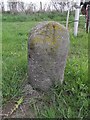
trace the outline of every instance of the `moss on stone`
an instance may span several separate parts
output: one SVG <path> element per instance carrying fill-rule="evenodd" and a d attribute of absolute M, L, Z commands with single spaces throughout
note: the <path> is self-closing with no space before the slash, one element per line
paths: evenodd
<path fill-rule="evenodd" d="M 56 32 L 57 31 L 61 31 L 65 29 L 61 26 L 52 22 L 49 22 L 46 26 L 39 31 L 39 34 L 38 31 L 34 39 L 32 40 L 34 41 L 31 41 L 30 45 L 31 43 L 30 47 L 33 48 L 34 48 L 34 46 L 38 44 L 42 44 L 44 46 L 46 43 L 48 48 L 49 46 L 50 50 L 51 48 L 53 52 L 53 49 L 58 49 L 59 45 L 60 47 L 60 42 L 62 42 L 57 40 L 59 39 L 63 40 L 62 39 L 59 34 L 57 37 Z"/>

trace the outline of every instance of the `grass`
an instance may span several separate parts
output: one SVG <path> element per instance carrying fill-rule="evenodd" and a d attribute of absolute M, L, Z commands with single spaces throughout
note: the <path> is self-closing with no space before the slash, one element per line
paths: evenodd
<path fill-rule="evenodd" d="M 89 101 L 88 94 L 88 34 L 85 33 L 84 26 L 84 20 L 81 16 L 80 18 L 79 31 L 77 38 L 73 36 L 73 22 L 69 24 L 70 38 L 70 48 L 66 66 L 65 73 L 64 82 L 62 86 L 61 85 L 57 85 L 52 89 L 52 93 L 47 96 L 47 100 L 45 97 L 45 103 L 43 107 L 43 109 L 39 109 L 36 105 L 35 112 L 37 117 L 54 118 L 58 117 L 73 118 L 82 118 L 89 117 L 88 102 Z M 2 27 L 3 25 L 2 36 L 2 56 L 3 60 L 2 67 L 2 74 L 3 84 L 2 88 L 3 96 L 3 103 L 5 103 L 12 98 L 16 97 L 21 95 L 21 91 L 20 88 L 25 80 L 27 80 L 27 46 L 28 34 L 32 27 L 40 21 L 47 20 L 54 20 L 58 21 L 61 20 L 61 23 L 65 25 L 65 18 L 61 13 L 61 15 L 49 13 L 50 14 L 39 14 L 39 16 L 32 15 L 32 17 L 24 15 L 18 16 L 20 15 L 11 16 L 13 15 L 3 14 L 3 19 Z M 69 20 L 72 21 L 74 20 L 73 15 L 71 15 Z"/>
<path fill-rule="evenodd" d="M 66 68 L 65 71 L 65 76 L 63 85 L 61 86 L 59 85 L 54 87 L 56 88 L 52 89 L 52 92 L 49 96 L 48 94 L 49 99 L 46 106 L 46 103 L 44 106 L 44 110 L 39 111 L 37 114 L 37 115 L 41 117 L 52 118 L 60 117 L 69 118 L 82 118 L 89 117 L 88 105 L 88 85 L 87 87 L 88 81 L 87 83 L 88 77 L 88 70 L 87 72 L 88 67 L 88 63 L 87 58 L 88 60 L 87 51 L 88 53 L 86 45 L 87 47 L 87 41 L 83 41 L 81 40 L 85 40 L 85 36 L 88 36 L 85 34 L 81 36 L 83 37 L 78 36 L 77 38 L 72 38 L 72 34 L 71 37 L 71 47 L 67 62 Z M 49 105 L 48 103 L 51 99 L 51 103 Z"/>
<path fill-rule="evenodd" d="M 78 37 L 74 37 L 71 31 L 70 36 L 70 38 L 71 42 L 69 55 L 67 61 L 65 72 L 64 82 L 63 85 L 57 85 L 53 88 L 51 93 L 47 96 L 47 100 L 45 97 L 45 105 L 44 103 L 43 108 L 39 109 L 37 105 L 36 106 L 36 112 L 36 116 L 40 117 L 49 118 L 69 118 L 74 118 L 85 119 L 87 116 L 88 118 L 90 117 L 89 114 L 88 103 L 89 105 L 88 82 L 88 36 L 84 31 L 80 32 L 82 30 L 80 29 L 79 28 L 79 33 Z"/>
<path fill-rule="evenodd" d="M 36 21 L 34 22 L 39 21 L 45 21 L 50 20 L 63 21 L 65 24 L 66 18 L 66 14 L 67 16 L 66 12 L 64 13 L 51 12 L 47 12 L 45 13 L 36 13 L 32 14 L 34 13 L 30 14 L 26 15 L 27 14 L 15 14 L 13 15 L 5 13 L 2 15 L 2 21 L 5 22 L 23 22 Z M 71 16 L 70 19 L 70 21 L 74 20 L 73 17 L 74 19 L 73 15 L 74 16 L 73 12 L 70 16 Z"/>
<path fill-rule="evenodd" d="M 1 19 L 2 15 L 0 15 L 0 107 L 2 103 L 2 26 Z"/>
<path fill-rule="evenodd" d="M 3 92 L 4 98 L 7 98 L 3 100 L 7 101 L 8 98 L 8 100 L 13 96 L 14 96 L 18 95 L 19 91 L 19 89 L 23 81 L 27 79 L 27 42 L 29 30 L 37 23 L 35 22 L 25 22 L 27 23 L 23 22 L 22 23 L 20 22 L 14 22 L 16 23 L 12 22 L 11 23 L 9 22 L 4 22 L 3 25 L 3 29 L 2 33 L 3 32 L 2 36 L 3 40 L 2 42 L 3 46 L 2 47 L 3 51 L 2 49 L 3 66 L 2 70 L 3 72 L 2 71 L 3 77 Z"/>

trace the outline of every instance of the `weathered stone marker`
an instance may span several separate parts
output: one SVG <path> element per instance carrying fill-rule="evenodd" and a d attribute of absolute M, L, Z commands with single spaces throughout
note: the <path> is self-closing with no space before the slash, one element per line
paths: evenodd
<path fill-rule="evenodd" d="M 28 46 L 28 68 L 29 82 L 33 87 L 41 90 L 46 91 L 54 84 L 59 82 L 63 83 L 62 82 L 64 78 L 64 71 L 66 63 L 67 53 L 68 55 L 69 39 L 69 34 L 65 27 L 56 22 L 52 21 L 48 22 L 43 22 L 39 24 L 31 30 L 29 37 Z"/>

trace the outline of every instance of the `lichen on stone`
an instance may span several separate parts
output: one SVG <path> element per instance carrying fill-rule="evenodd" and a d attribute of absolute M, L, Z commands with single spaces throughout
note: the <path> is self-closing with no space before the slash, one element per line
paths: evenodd
<path fill-rule="evenodd" d="M 64 77 L 64 72 L 66 61 L 66 59 L 68 51 L 69 40 L 69 36 L 68 32 L 65 27 L 56 22 L 52 21 L 48 22 L 47 20 L 47 22 L 43 22 L 37 25 L 31 32 L 29 39 L 28 45 L 30 46 L 29 49 L 28 56 L 31 56 L 28 63 L 29 63 L 29 81 L 33 87 L 38 88 L 44 91 L 47 91 L 52 85 L 52 83 L 57 82 L 55 81 L 62 82 Z M 48 79 L 48 84 L 47 82 Z M 36 76 L 38 77 L 35 77 Z"/>

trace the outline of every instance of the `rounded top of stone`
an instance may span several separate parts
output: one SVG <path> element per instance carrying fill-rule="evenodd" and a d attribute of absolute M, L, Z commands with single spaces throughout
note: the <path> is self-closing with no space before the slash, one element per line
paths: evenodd
<path fill-rule="evenodd" d="M 58 48 L 60 45 L 61 41 L 69 41 L 69 33 L 68 31 L 64 26 L 57 22 L 53 21 L 43 21 L 45 22 L 41 22 L 32 29 L 29 35 L 29 39 L 30 49 L 34 49 L 36 45 L 37 46 L 42 47 L 46 47 L 46 49 L 52 49 L 53 47 L 53 52 L 55 48 L 55 51 L 59 49 Z"/>
<path fill-rule="evenodd" d="M 50 26 L 54 28 L 56 29 L 54 30 L 59 30 L 57 29 L 65 31 L 69 32 L 68 31 L 64 26 L 65 25 L 62 25 L 59 23 L 55 21 L 45 21 L 41 22 L 33 28 L 32 28 L 30 33 L 34 34 L 32 33 L 34 32 L 38 32 L 38 30 L 41 30 L 45 27 L 49 27 L 50 30 Z"/>

